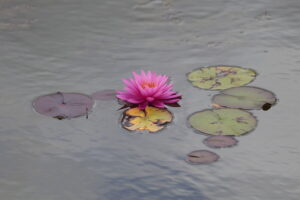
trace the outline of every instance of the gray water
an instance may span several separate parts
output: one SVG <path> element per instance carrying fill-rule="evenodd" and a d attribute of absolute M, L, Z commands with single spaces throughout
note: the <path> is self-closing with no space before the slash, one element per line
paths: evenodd
<path fill-rule="evenodd" d="M 7 200 L 280 200 L 300 200 L 300 128 L 299 124 L 300 28 L 300 0 L 107 0 L 0 0 L 0 170 L 0 199 Z M 190 165 L 184 161 L 186 154 L 197 149 L 210 149 L 201 142 L 206 136 L 194 132 L 186 123 L 187 116 L 196 111 L 209 108 L 211 96 L 216 93 L 195 88 L 186 79 L 185 74 L 199 67 L 219 64 L 237 65 L 256 70 L 259 74 L 255 81 L 250 84 L 273 91 L 279 99 L 279 103 L 269 111 L 253 111 L 259 121 L 256 130 L 245 136 L 238 137 L 239 145 L 232 148 L 212 150 L 221 156 L 218 162 L 208 165 Z M 82 118 L 60 121 L 36 113 L 31 106 L 32 100 L 38 96 L 58 91 L 90 94 L 102 89 L 123 89 L 121 78 L 131 77 L 131 71 L 151 70 L 171 77 L 176 91 L 183 94 L 182 107 L 171 109 L 175 116 L 174 122 L 163 131 L 156 134 L 129 133 L 119 126 L 119 105 L 114 101 L 98 101 L 88 120 Z"/>

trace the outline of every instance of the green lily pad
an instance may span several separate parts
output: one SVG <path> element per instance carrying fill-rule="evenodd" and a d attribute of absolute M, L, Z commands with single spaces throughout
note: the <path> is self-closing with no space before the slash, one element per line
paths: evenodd
<path fill-rule="evenodd" d="M 247 84 L 254 80 L 256 76 L 256 72 L 254 70 L 250 69 L 246 69 L 241 67 L 235 66 L 229 66 L 222 65 L 218 66 L 212 66 L 200 68 L 193 71 L 187 74 L 188 79 L 193 85 L 202 89 L 213 90 L 221 90 L 234 87 L 242 86 Z"/>
<path fill-rule="evenodd" d="M 237 136 L 242 135 L 251 131 L 256 127 L 257 121 L 255 117 L 250 113 L 246 111 L 238 109 L 224 108 L 219 109 L 209 109 L 194 113 L 188 119 L 188 121 L 193 128 L 203 133 L 211 135 Z"/>
<path fill-rule="evenodd" d="M 273 105 L 276 103 L 276 98 L 274 94 L 270 91 L 260 88 L 256 87 L 242 86 L 244 87 L 239 87 L 227 89 L 223 91 L 219 94 L 215 95 L 212 99 L 213 104 L 220 105 L 218 106 L 232 108 L 251 109 L 255 109 L 259 110 L 260 109 L 267 110 Z"/>

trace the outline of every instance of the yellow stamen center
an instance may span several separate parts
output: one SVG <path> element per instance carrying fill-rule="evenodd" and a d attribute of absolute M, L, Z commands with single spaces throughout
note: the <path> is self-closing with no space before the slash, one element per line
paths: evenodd
<path fill-rule="evenodd" d="M 147 87 L 149 88 L 153 88 L 157 86 L 156 85 L 154 82 L 143 82 L 141 85 L 141 86 L 143 89 Z"/>

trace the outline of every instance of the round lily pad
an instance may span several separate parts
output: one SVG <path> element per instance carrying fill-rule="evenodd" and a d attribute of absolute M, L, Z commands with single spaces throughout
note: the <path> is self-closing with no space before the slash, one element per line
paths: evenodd
<path fill-rule="evenodd" d="M 72 118 L 81 116 L 85 115 L 86 116 L 92 109 L 94 103 L 93 99 L 89 96 L 84 94 L 76 93 L 64 93 L 59 92 L 55 93 L 41 96 L 36 98 L 33 102 L 33 107 L 38 113 L 55 118 L 59 119 Z"/>
<path fill-rule="evenodd" d="M 193 85 L 202 89 L 213 90 L 221 90 L 229 88 L 236 87 L 248 84 L 249 83 L 254 80 L 256 76 L 256 72 L 252 69 L 248 69 L 236 66 L 232 66 L 220 65 L 219 66 L 215 66 L 203 67 L 195 70 L 187 74 L 188 79 Z"/>
<path fill-rule="evenodd" d="M 91 95 L 91 96 L 94 100 L 107 101 L 113 100 L 116 99 L 116 91 L 114 90 L 108 89 L 106 90 L 101 90 L 96 92 Z"/>
<path fill-rule="evenodd" d="M 210 151 L 204 150 L 197 150 L 192 152 L 187 155 L 187 162 L 191 164 L 208 164 L 214 162 L 216 162 L 219 158 L 219 156 L 215 153 Z"/>
<path fill-rule="evenodd" d="M 224 108 L 219 109 L 209 109 L 194 113 L 188 119 L 188 121 L 193 128 L 203 133 L 211 135 L 219 135 L 238 136 L 247 133 L 251 131 L 256 127 L 257 121 L 255 117 L 250 113 L 246 111 L 238 109 Z"/>
<path fill-rule="evenodd" d="M 251 109 L 255 109 L 259 110 L 260 109 L 267 110 L 273 106 L 276 102 L 276 98 L 274 94 L 270 91 L 260 88 L 256 87 L 244 86 L 243 87 L 239 87 L 227 89 L 222 91 L 221 94 L 218 94 L 214 96 L 212 100 L 213 104 L 215 104 L 224 107 L 232 108 Z"/>
<path fill-rule="evenodd" d="M 166 124 L 172 121 L 173 117 L 171 113 L 166 109 L 159 108 L 147 106 L 144 111 L 142 110 L 137 107 L 129 109 L 123 112 L 122 125 L 125 129 L 130 130 L 132 131 L 137 130 L 141 131 L 146 130 L 150 132 L 156 132 L 164 128 Z"/>
<path fill-rule="evenodd" d="M 228 136 L 219 135 L 215 136 L 211 136 L 205 139 L 203 142 L 206 146 L 213 148 L 219 148 L 230 147 L 234 146 L 239 142 L 234 137 Z"/>

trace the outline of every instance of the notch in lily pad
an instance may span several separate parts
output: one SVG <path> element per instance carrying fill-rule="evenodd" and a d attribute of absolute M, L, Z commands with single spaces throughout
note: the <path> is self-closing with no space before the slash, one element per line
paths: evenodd
<path fill-rule="evenodd" d="M 172 121 L 173 117 L 171 113 L 166 109 L 147 106 L 144 110 L 140 109 L 137 107 L 125 110 L 121 121 L 123 128 L 124 128 L 131 131 L 143 131 L 145 130 L 151 132 L 156 132 L 162 130 L 166 125 Z"/>
<path fill-rule="evenodd" d="M 33 102 L 33 107 L 35 111 L 43 115 L 55 118 L 60 120 L 73 118 L 81 116 L 86 116 L 87 119 L 88 117 L 88 113 L 92 110 L 94 103 L 93 99 L 89 96 L 84 94 L 76 93 L 68 93 L 56 92 L 58 93 L 54 93 L 41 96 L 37 97 Z"/>
<path fill-rule="evenodd" d="M 247 133 L 255 129 L 257 122 L 256 118 L 249 112 L 244 110 L 227 108 L 223 108 L 219 109 L 209 109 L 197 112 L 191 115 L 188 119 L 188 121 L 191 127 L 203 133 L 211 135 L 236 136 L 239 136 Z"/>
<path fill-rule="evenodd" d="M 187 160 L 186 160 L 188 163 L 197 165 L 198 164 L 209 164 L 217 161 L 220 157 L 215 153 L 210 151 L 204 150 L 195 150 L 197 151 L 190 152 L 187 156 Z"/>
<path fill-rule="evenodd" d="M 202 89 L 211 90 L 221 90 L 234 87 L 242 86 L 247 84 L 251 82 L 255 79 L 257 73 L 252 69 L 248 69 L 237 66 L 219 65 L 218 66 L 214 66 L 204 67 L 197 69 L 187 74 L 188 79 L 193 85 Z"/>
<path fill-rule="evenodd" d="M 249 86 L 242 86 L 244 87 L 240 87 L 232 88 L 221 91 L 221 93 L 216 95 L 212 98 L 213 105 L 218 107 L 237 108 L 244 109 L 269 110 L 272 106 L 276 104 L 277 99 L 274 93 L 265 89 Z"/>

